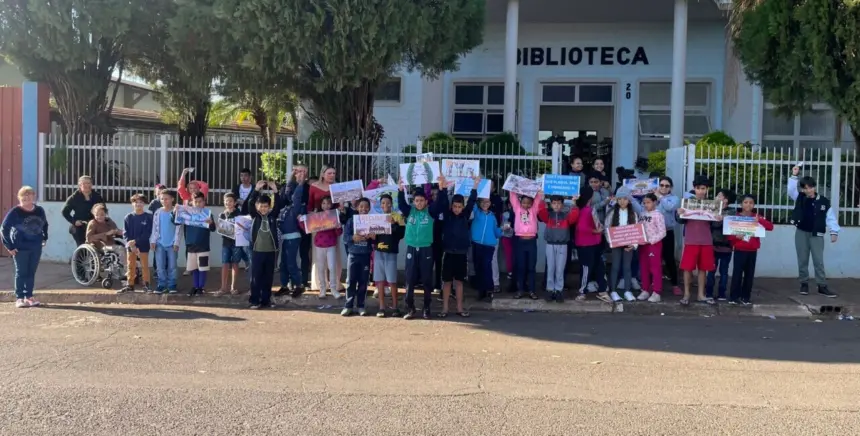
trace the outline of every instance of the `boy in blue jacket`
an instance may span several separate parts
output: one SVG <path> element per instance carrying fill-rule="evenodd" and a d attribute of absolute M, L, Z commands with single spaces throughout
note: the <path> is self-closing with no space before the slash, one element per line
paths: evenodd
<path fill-rule="evenodd" d="M 290 292 L 289 285 L 292 284 L 291 296 L 295 298 L 304 293 L 304 283 L 302 279 L 302 273 L 299 267 L 298 260 L 302 237 L 298 221 L 299 216 L 305 214 L 306 207 L 302 201 L 304 190 L 304 173 L 296 173 L 296 180 L 285 187 L 280 196 L 279 201 L 285 204 L 278 214 L 278 229 L 281 236 L 280 278 L 281 286 L 275 295 L 282 295 Z"/>
<path fill-rule="evenodd" d="M 133 212 L 126 215 L 124 222 L 124 237 L 126 241 L 127 261 L 127 285 L 118 292 L 133 292 L 135 284 L 137 261 L 140 260 L 144 292 L 151 292 L 150 285 L 150 274 L 149 261 L 150 239 L 153 227 L 152 215 L 146 212 L 146 198 L 140 194 L 136 194 L 131 197 L 131 203 L 133 207 Z"/>
<path fill-rule="evenodd" d="M 463 283 L 467 278 L 467 253 L 470 247 L 469 220 L 477 198 L 477 190 L 472 188 L 468 201 L 464 202 L 463 196 L 459 194 L 454 195 L 449 210 L 447 188 L 442 188 L 437 198 L 438 206 L 443 216 L 441 223 L 436 221 L 443 226 L 442 235 L 443 256 L 442 269 L 442 278 L 443 286 L 442 299 L 443 307 L 442 311 L 438 316 L 442 318 L 447 317 L 452 283 L 455 290 L 457 309 L 457 314 L 464 318 L 470 316 L 463 308 Z M 473 187 L 479 186 L 480 179 L 476 177 Z"/>
<path fill-rule="evenodd" d="M 475 212 L 471 226 L 471 237 L 474 263 L 476 275 L 476 287 L 479 293 L 478 299 L 492 301 L 494 288 L 493 267 L 492 263 L 496 258 L 495 253 L 499 240 L 503 233 L 503 229 L 499 225 L 498 216 L 491 207 L 491 199 L 481 199 L 478 203 L 478 208 Z"/>
<path fill-rule="evenodd" d="M 347 297 L 341 315 L 346 316 L 352 315 L 354 307 L 357 303 L 359 316 L 366 316 L 365 302 L 370 268 L 370 260 L 373 249 L 372 241 L 376 238 L 374 234 L 364 235 L 355 233 L 354 216 L 347 221 L 344 231 L 343 237 L 348 257 L 347 265 L 348 269 L 348 278 Z M 362 197 L 357 204 L 357 214 L 364 215 L 368 214 L 370 210 L 370 200 Z"/>
<path fill-rule="evenodd" d="M 198 214 L 209 215 L 205 222 L 208 227 L 200 227 L 193 225 L 185 224 L 186 254 L 187 252 L 186 270 L 191 271 L 193 279 L 193 287 L 188 295 L 193 296 L 199 293 L 203 293 L 206 282 L 207 274 L 211 267 L 210 260 L 210 234 L 215 231 L 216 227 L 211 215 L 211 211 L 205 208 L 205 196 L 202 192 L 193 193 L 192 203 L 193 201 L 192 213 Z M 177 205 L 173 215 L 176 216 L 176 210 L 181 206 Z"/>

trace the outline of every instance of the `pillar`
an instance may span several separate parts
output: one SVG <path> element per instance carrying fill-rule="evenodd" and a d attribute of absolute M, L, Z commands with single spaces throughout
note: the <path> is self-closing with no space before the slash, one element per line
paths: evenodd
<path fill-rule="evenodd" d="M 684 125 L 685 99 L 687 43 L 687 0 L 675 0 L 674 13 L 673 60 L 672 68 L 670 134 L 670 147 L 681 147 L 684 143 Z"/>
<path fill-rule="evenodd" d="M 504 93 L 504 130 L 508 132 L 516 132 L 517 78 L 516 73 L 517 67 L 518 32 L 519 10 L 519 0 L 508 0 L 506 26 L 505 60 Z"/>

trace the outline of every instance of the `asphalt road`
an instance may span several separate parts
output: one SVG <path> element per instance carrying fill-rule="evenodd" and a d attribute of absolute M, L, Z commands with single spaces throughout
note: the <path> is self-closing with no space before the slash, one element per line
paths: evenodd
<path fill-rule="evenodd" d="M 0 434 L 5 435 L 513 435 L 844 435 L 860 433 L 860 322 L 756 320 L 605 316 L 567 316 L 530 313 L 476 313 L 470 320 L 423 321 L 365 318 L 342 319 L 332 311 L 246 311 L 229 309 L 82 305 L 22 310 L 0 306 Z"/>

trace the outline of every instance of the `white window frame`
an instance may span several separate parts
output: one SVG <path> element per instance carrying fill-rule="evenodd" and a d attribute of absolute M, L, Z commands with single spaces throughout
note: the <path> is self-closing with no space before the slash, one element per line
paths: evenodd
<path fill-rule="evenodd" d="M 470 82 L 466 81 L 453 83 L 452 106 L 450 117 L 450 132 L 453 136 L 478 140 L 482 140 L 486 138 L 503 132 L 503 130 L 498 132 L 487 130 L 488 122 L 488 115 L 500 115 L 504 116 L 504 104 L 489 104 L 489 88 L 492 86 L 500 86 L 504 89 L 504 82 Z M 481 132 L 472 132 L 456 131 L 454 119 L 457 113 L 482 113 L 482 125 Z M 483 100 L 481 104 L 456 104 L 456 91 L 458 86 L 483 86 Z M 515 105 L 515 134 L 518 128 L 519 82 L 517 84 L 517 101 Z"/>
<path fill-rule="evenodd" d="M 399 106 L 403 103 L 404 87 L 404 81 L 402 77 L 398 76 L 393 76 L 386 80 L 386 82 L 390 82 L 397 81 L 400 89 L 399 92 L 399 98 L 396 100 L 384 100 L 374 96 L 374 106 Z"/>
<path fill-rule="evenodd" d="M 615 106 L 616 91 L 615 83 L 607 82 L 541 82 L 539 89 L 539 106 Z M 584 102 L 580 101 L 581 93 L 580 86 L 609 86 L 611 91 L 610 94 L 611 100 L 608 102 Z M 545 101 L 543 89 L 547 86 L 566 86 L 575 88 L 575 101 L 569 102 Z"/>
<path fill-rule="evenodd" d="M 641 105 L 640 100 L 642 94 L 641 89 L 643 85 L 660 84 L 671 84 L 671 82 L 665 81 L 642 81 L 638 83 L 637 100 L 637 129 L 638 133 L 637 152 L 637 156 L 641 148 L 638 143 L 642 141 L 648 142 L 653 141 L 665 141 L 670 138 L 670 132 L 643 132 L 642 116 L 662 116 L 671 117 L 671 105 Z M 713 130 L 712 115 L 713 107 L 713 100 L 712 93 L 714 88 L 712 82 L 697 80 L 686 81 L 685 87 L 694 84 L 698 84 L 705 85 L 707 88 L 705 105 L 685 106 L 684 111 L 685 125 L 686 127 L 686 117 L 693 116 L 704 117 L 707 127 L 707 131 L 702 133 L 690 133 L 684 132 L 684 139 L 694 142 L 706 134 Z"/>
<path fill-rule="evenodd" d="M 803 114 L 798 114 L 793 117 L 793 135 L 769 134 L 763 131 L 764 127 L 764 119 L 765 111 L 776 109 L 776 106 L 770 103 L 765 103 L 761 116 L 762 124 L 762 143 L 774 141 L 783 142 L 791 142 L 793 150 L 797 151 L 801 149 L 801 143 L 816 142 L 822 142 L 834 144 L 830 147 L 834 147 L 837 141 L 837 135 L 843 128 L 841 121 L 829 105 L 822 103 L 813 104 L 810 109 L 812 111 L 829 111 L 833 116 L 835 124 L 833 127 L 833 134 L 829 136 L 823 135 L 801 135 L 801 121 Z"/>

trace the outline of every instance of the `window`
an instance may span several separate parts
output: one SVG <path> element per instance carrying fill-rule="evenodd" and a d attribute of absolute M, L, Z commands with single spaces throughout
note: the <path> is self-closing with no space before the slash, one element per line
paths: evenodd
<path fill-rule="evenodd" d="M 401 103 L 402 83 L 401 77 L 394 77 L 396 78 L 391 78 L 382 83 L 377 89 L 375 95 L 375 102 L 397 103 Z"/>
<path fill-rule="evenodd" d="M 456 138 L 472 141 L 480 141 L 488 136 L 504 132 L 504 84 L 484 84 L 462 83 L 454 85 L 454 101 L 451 132 Z"/>
<path fill-rule="evenodd" d="M 671 118 L 671 83 L 640 83 L 639 88 L 639 107 L 638 124 L 639 134 L 638 155 L 645 158 L 651 153 L 667 149 L 669 145 Z M 712 127 L 710 119 L 711 111 L 710 84 L 687 82 L 685 91 L 684 138 L 692 142 L 711 131 Z"/>
<path fill-rule="evenodd" d="M 570 84 L 548 83 L 541 85 L 541 104 L 546 106 L 573 105 L 585 105 L 589 106 L 604 105 L 611 105 L 614 101 L 614 84 Z"/>
<path fill-rule="evenodd" d="M 785 150 L 794 150 L 804 148 L 832 148 L 836 142 L 836 133 L 839 128 L 839 122 L 832 110 L 826 104 L 815 104 L 810 111 L 800 115 L 787 117 L 778 113 L 773 105 L 767 104 L 763 112 L 762 125 L 762 146 L 767 147 L 776 147 Z"/>

